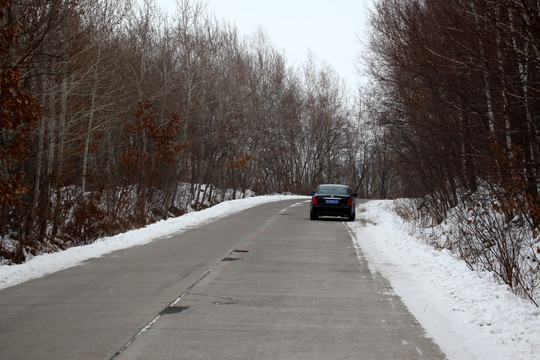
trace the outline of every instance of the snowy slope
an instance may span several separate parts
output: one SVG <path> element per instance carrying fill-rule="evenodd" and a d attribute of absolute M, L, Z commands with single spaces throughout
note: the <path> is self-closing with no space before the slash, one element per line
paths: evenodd
<path fill-rule="evenodd" d="M 393 211 L 393 201 L 371 201 L 358 208 L 357 221 L 349 224 L 359 256 L 365 256 L 372 271 L 381 273 L 389 279 L 396 294 L 400 296 L 409 309 L 450 359 L 540 359 L 540 309 L 514 296 L 505 287 L 495 284 L 488 275 L 471 272 L 464 263 L 445 251 L 435 250 L 417 238 L 408 235 L 400 219 Z M 195 212 L 102 240 L 90 245 L 72 249 L 59 253 L 39 256 L 22 265 L 10 266 L 0 266 L 0 289 L 15 285 L 56 271 L 80 264 L 86 260 L 117 250 L 146 243 L 247 208 L 263 203 L 294 197 L 277 195 L 229 201 L 199 212 Z M 307 197 L 295 197 L 301 200 Z"/>
<path fill-rule="evenodd" d="M 401 297 L 405 304 L 450 359 L 540 359 L 540 309 L 510 293 L 506 287 L 495 283 L 489 275 L 470 271 L 463 261 L 456 258 L 446 250 L 435 250 L 416 237 L 408 235 L 407 228 L 393 210 L 394 201 L 372 201 L 360 206 L 358 220 L 350 226 L 354 233 L 356 246 L 369 262 L 371 270 L 383 274 L 390 282 L 396 294 Z"/>
<path fill-rule="evenodd" d="M 78 265 L 89 259 L 99 257 L 110 252 L 148 243 L 159 238 L 168 236 L 216 219 L 223 216 L 244 210 L 262 203 L 295 198 L 302 199 L 306 197 L 279 195 L 261 196 L 223 202 L 217 205 L 198 212 L 191 212 L 182 216 L 155 223 L 142 228 L 99 240 L 92 244 L 84 246 L 71 248 L 62 252 L 37 256 L 23 264 L 14 266 L 0 265 L 0 289 L 8 287 L 64 269 Z"/>

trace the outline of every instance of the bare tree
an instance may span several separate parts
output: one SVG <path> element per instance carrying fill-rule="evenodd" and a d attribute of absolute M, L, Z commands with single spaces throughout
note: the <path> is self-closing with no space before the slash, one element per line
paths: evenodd
<path fill-rule="evenodd" d="M 0 4 L 0 21 L 3 25 L 0 29 L 0 59 L 1 63 L 0 80 L 0 185 L 0 236 L 2 240 L 8 233 L 8 219 L 13 217 L 14 207 L 22 206 L 22 196 L 30 189 L 25 180 L 25 174 L 21 168 L 21 163 L 25 161 L 28 151 L 28 136 L 40 119 L 40 108 L 34 96 L 22 88 L 20 79 L 21 73 L 21 66 L 13 49 L 13 45 L 17 40 L 17 26 L 9 15 L 10 5 L 9 0 L 2 0 Z M 23 261 L 23 251 L 26 241 L 21 241 L 17 248 L 14 261 Z M 0 254 L 3 254 L 3 246 L 0 240 Z"/>

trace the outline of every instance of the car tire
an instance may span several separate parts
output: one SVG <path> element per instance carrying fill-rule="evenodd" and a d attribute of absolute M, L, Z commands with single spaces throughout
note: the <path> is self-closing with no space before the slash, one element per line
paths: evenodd
<path fill-rule="evenodd" d="M 316 214 L 312 213 L 310 213 L 310 220 L 317 220 L 318 218 L 318 216 Z"/>
<path fill-rule="evenodd" d="M 355 219 L 355 214 L 353 214 L 349 216 L 349 221 L 354 221 Z"/>

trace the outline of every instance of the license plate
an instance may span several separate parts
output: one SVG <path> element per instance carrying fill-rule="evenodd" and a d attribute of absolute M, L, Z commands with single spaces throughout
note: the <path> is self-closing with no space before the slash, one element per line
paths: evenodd
<path fill-rule="evenodd" d="M 338 204 L 339 202 L 339 200 L 335 199 L 330 199 L 325 201 L 327 202 L 325 203 L 330 204 Z"/>

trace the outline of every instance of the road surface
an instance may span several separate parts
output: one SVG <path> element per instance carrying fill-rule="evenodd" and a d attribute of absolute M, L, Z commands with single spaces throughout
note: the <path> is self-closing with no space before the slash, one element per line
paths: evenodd
<path fill-rule="evenodd" d="M 445 357 L 394 293 L 386 280 L 370 272 L 364 259 L 354 249 L 347 225 L 341 220 L 310 221 L 308 204 L 304 201 L 286 200 L 258 206 L 170 237 L 157 240 L 149 244 L 115 252 L 73 268 L 0 291 L 0 359 L 328 359 L 437 359 Z"/>

